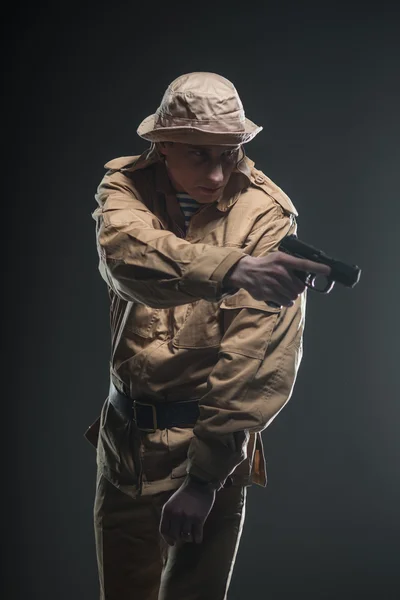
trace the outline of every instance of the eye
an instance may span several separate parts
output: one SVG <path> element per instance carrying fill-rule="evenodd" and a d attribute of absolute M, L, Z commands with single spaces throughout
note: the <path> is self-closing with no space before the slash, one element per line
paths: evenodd
<path fill-rule="evenodd" d="M 200 157 L 204 156 L 204 152 L 200 150 L 192 150 L 188 152 L 190 153 L 188 154 L 194 155 L 192 156 Z"/>

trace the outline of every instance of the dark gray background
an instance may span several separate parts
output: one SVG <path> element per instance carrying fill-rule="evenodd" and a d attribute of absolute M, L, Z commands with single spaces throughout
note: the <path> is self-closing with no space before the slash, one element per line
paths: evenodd
<path fill-rule="evenodd" d="M 223 6 L 185 4 L 146 5 L 100 2 L 90 7 L 86 4 L 14 6 L 3 32 L 4 111 L 3 126 L 7 162 L 3 166 L 2 265 L 6 392 L 3 396 L 3 598 L 95 600 L 98 596 L 92 521 L 95 469 L 95 452 L 83 438 L 84 429 L 95 419 L 106 396 L 109 345 L 108 300 L 105 285 L 98 273 L 93 219 L 95 189 L 104 172 L 103 163 L 116 156 L 139 154 L 147 145 L 135 135 L 138 123 L 157 108 L 167 84 L 182 73 L 199 70 L 218 72 L 235 83 L 249 117 L 265 129 L 246 149 L 251 159 L 289 194 L 299 211 L 299 237 L 341 259 L 357 264 L 363 269 L 360 284 L 351 290 L 338 286 L 326 297 L 309 292 L 304 358 L 291 402 L 264 434 L 270 485 L 249 490 L 246 522 L 228 599 L 250 598 L 327 600 L 392 599 L 400 597 L 399 554 L 400 517 L 399 435 L 399 225 L 399 12 L 393 3 L 376 3 L 373 9 L 335 3 L 305 4 L 264 3 Z"/>

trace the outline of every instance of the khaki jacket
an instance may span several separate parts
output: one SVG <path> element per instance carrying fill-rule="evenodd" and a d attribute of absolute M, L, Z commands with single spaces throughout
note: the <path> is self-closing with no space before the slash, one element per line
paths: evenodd
<path fill-rule="evenodd" d="M 243 255 L 262 256 L 276 250 L 283 237 L 297 232 L 296 209 L 286 194 L 244 156 L 233 173 L 220 201 L 202 206 L 192 218 L 185 236 L 184 218 L 162 162 L 155 154 L 145 153 L 141 156 L 117 158 L 106 164 L 107 171 L 98 188 L 96 199 L 99 206 L 94 212 L 100 273 L 107 284 L 110 298 L 111 350 L 110 366 L 111 379 L 119 390 L 135 398 L 163 401 L 199 398 L 201 415 L 193 428 L 175 428 L 148 433 L 132 431 L 132 427 L 120 422 L 111 405 L 105 401 L 99 422 L 99 437 L 92 426 L 85 435 L 97 445 L 97 463 L 106 477 L 129 495 L 152 494 L 179 487 L 188 472 L 212 482 L 220 489 L 229 477 L 238 485 L 266 484 L 265 460 L 260 433 L 268 426 L 291 397 L 301 359 L 307 293 L 301 294 L 292 308 L 270 308 L 266 302 L 256 300 L 244 289 L 230 290 L 222 283 L 228 271 Z"/>

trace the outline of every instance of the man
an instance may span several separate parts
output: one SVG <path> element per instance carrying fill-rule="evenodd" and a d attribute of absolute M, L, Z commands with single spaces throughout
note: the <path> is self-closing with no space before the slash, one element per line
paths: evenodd
<path fill-rule="evenodd" d="M 99 419 L 85 434 L 97 447 L 98 472 L 95 505 L 95 529 L 101 596 L 110 600 L 223 600 L 227 593 L 243 525 L 247 485 L 267 485 L 261 434 L 291 397 L 301 359 L 305 312 L 305 285 L 293 272 L 298 270 L 329 275 L 330 268 L 276 251 L 282 238 L 297 231 L 296 210 L 289 198 L 245 156 L 244 145 L 263 129 L 246 118 L 237 91 L 230 81 L 214 73 L 190 73 L 175 80 L 168 88 L 156 113 L 142 122 L 137 133 L 152 144 L 141 156 L 117 158 L 106 164 L 108 170 L 95 195 L 99 206 L 95 211 L 99 269 L 109 289 L 111 330 L 110 391 Z"/>

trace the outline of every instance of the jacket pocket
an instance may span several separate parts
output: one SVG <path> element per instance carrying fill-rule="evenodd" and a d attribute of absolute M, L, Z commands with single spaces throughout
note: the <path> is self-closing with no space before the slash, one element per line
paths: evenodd
<path fill-rule="evenodd" d="M 218 347 L 221 341 L 222 336 L 221 319 L 218 303 L 201 300 L 197 302 L 189 305 L 188 307 L 185 321 L 179 330 L 175 335 L 172 342 L 174 347 L 181 348 L 191 348 L 196 349 Z"/>
<path fill-rule="evenodd" d="M 146 305 L 138 303 L 133 303 L 128 318 L 127 328 L 136 335 L 143 338 L 150 338 L 154 337 L 156 331 L 160 321 L 160 317 L 161 309 L 152 308 Z"/>
<path fill-rule="evenodd" d="M 243 289 L 239 289 L 239 291 L 232 295 L 225 297 L 222 301 L 220 305 L 222 309 L 236 309 L 247 308 L 259 310 L 263 312 L 272 313 L 281 313 L 281 307 L 272 307 L 267 304 L 267 302 L 254 299 L 247 291 Z"/>
<path fill-rule="evenodd" d="M 231 352 L 259 360 L 263 360 L 273 332 L 279 320 L 281 307 L 270 307 L 267 302 L 255 300 L 246 290 L 240 289 L 236 294 L 224 298 L 221 304 L 224 337 L 221 343 L 221 351 Z"/>
<path fill-rule="evenodd" d="M 141 471 L 140 463 L 139 450 L 140 439 L 134 435 L 133 422 L 124 420 L 117 412 L 108 399 L 104 403 L 100 419 L 100 423 L 97 448 L 97 463 L 99 468 L 107 479 L 114 485 L 124 491 L 130 492 L 138 488 Z"/>

